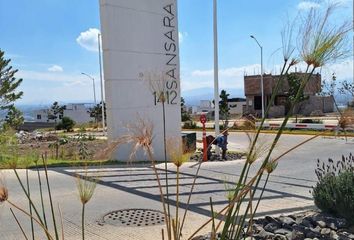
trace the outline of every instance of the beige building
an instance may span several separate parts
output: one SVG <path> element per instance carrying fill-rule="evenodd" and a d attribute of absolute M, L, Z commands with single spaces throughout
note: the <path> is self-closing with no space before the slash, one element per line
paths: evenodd
<path fill-rule="evenodd" d="M 229 98 L 228 101 L 228 106 L 230 109 L 230 114 L 235 115 L 243 115 L 244 112 L 246 107 L 246 99 L 244 98 Z"/>
<path fill-rule="evenodd" d="M 308 115 L 314 112 L 323 112 L 321 113 L 333 112 L 334 106 L 333 98 L 331 96 L 327 97 L 317 96 L 321 91 L 321 74 L 315 74 L 310 79 L 304 90 L 304 95 L 308 98 L 297 105 L 294 112 L 295 114 Z M 282 81 L 280 89 L 276 96 L 274 103 L 269 103 L 276 84 L 280 76 L 278 75 L 265 74 L 263 78 L 264 96 L 264 108 L 268 107 L 268 104 L 272 104 L 271 108 L 267 117 L 282 117 L 289 111 L 287 103 L 289 96 L 289 84 L 287 78 Z M 261 75 L 253 75 L 251 76 L 245 76 L 244 81 L 246 101 L 246 112 L 252 114 L 259 116 L 261 116 L 262 106 L 261 79 Z M 301 79 L 307 75 L 304 73 L 294 73 Z"/>

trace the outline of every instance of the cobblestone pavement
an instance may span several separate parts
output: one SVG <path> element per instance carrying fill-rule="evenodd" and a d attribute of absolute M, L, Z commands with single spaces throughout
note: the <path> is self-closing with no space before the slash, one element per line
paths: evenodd
<path fill-rule="evenodd" d="M 97 189 L 93 198 L 86 207 L 87 225 L 87 239 L 140 239 L 161 239 L 161 225 L 143 227 L 121 226 L 98 223 L 105 214 L 116 210 L 141 208 L 146 209 L 161 210 L 160 198 L 154 174 L 150 166 L 130 165 L 124 165 L 117 167 L 105 167 L 88 170 L 98 179 Z M 264 198 L 259 208 L 258 215 L 270 215 L 285 214 L 314 208 L 310 191 L 315 182 L 314 170 L 317 158 L 324 159 L 330 157 L 337 159 L 343 154 L 349 154 L 354 144 L 353 138 L 346 142 L 342 139 L 326 138 L 321 137 L 301 147 L 283 158 L 275 172 L 271 177 L 264 194 Z M 184 230 L 184 237 L 188 236 L 202 224 L 210 215 L 209 197 L 213 197 L 214 209 L 219 210 L 227 204 L 225 186 L 236 181 L 239 176 L 244 160 L 224 162 L 208 162 L 202 164 L 192 199 Z M 55 168 L 50 171 L 50 178 L 56 209 L 60 206 L 62 212 L 65 232 L 65 239 L 80 239 L 81 233 L 81 207 L 76 189 L 76 174 L 83 174 L 82 170 L 73 168 Z M 21 239 L 21 234 L 6 204 L 0 206 L 0 240 Z M 197 167 L 196 163 L 187 163 L 182 168 L 180 193 L 181 209 L 185 208 L 188 196 Z M 7 169 L 4 173 L 7 185 L 10 190 L 10 199 L 17 204 L 26 208 L 28 205 L 12 172 Z M 274 156 L 278 155 L 309 137 L 284 135 L 281 139 L 279 146 L 276 150 Z M 230 149 L 235 150 L 244 150 L 247 146 L 247 137 L 240 133 L 231 133 L 229 137 Z M 169 165 L 170 200 L 172 213 L 174 213 L 176 179 L 174 165 Z M 36 172 L 30 171 L 31 190 L 35 202 L 39 203 L 38 188 Z M 16 212 L 27 233 L 30 232 L 27 218 Z M 262 135 L 263 141 L 269 142 L 274 135 Z M 259 166 L 261 162 L 256 162 L 251 170 L 251 176 Z M 37 227 L 37 239 L 43 239 Z M 165 179 L 163 174 L 159 175 L 165 187 Z M 201 233 L 209 232 L 211 227 L 206 227 Z M 25 177 L 25 170 L 20 170 L 21 177 Z M 164 168 L 163 164 L 159 164 L 158 168 Z"/>

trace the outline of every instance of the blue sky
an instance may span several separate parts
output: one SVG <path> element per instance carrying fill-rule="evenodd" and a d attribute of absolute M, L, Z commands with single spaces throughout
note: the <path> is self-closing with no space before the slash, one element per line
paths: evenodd
<path fill-rule="evenodd" d="M 21 87 L 25 94 L 20 102 L 24 104 L 46 104 L 56 100 L 67 102 L 92 102 L 92 86 L 91 81 L 79 73 L 86 72 L 96 78 L 97 93 L 99 97 L 99 80 L 98 56 L 95 48 L 96 40 L 95 35 L 100 27 L 98 0 L 38 0 L 34 1 L 22 0 L 0 0 L 0 48 L 6 52 L 7 56 L 12 59 L 12 64 L 20 70 L 18 76 L 23 77 L 24 81 Z M 259 48 L 249 36 L 253 33 L 264 47 L 264 60 L 267 72 L 277 73 L 281 62 L 281 44 L 280 31 L 288 17 L 292 17 L 311 6 L 323 8 L 326 1 L 276 0 L 219 0 L 219 45 L 220 87 L 242 94 L 244 73 L 251 74 L 260 72 L 259 59 Z M 179 0 L 179 19 L 182 96 L 211 89 L 213 85 L 212 71 L 213 65 L 212 12 L 212 0 Z M 339 80 L 352 79 L 353 67 L 352 56 L 327 67 L 324 71 L 331 72 L 336 71 Z M 344 18 L 352 20 L 352 0 L 340 0 L 342 6 L 336 18 L 340 20 Z"/>

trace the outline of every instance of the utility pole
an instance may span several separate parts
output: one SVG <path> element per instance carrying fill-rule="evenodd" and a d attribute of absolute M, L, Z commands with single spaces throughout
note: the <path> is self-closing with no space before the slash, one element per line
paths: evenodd
<path fill-rule="evenodd" d="M 265 116 L 264 105 L 264 86 L 263 77 L 264 73 L 263 66 L 263 48 L 262 46 L 258 41 L 253 35 L 249 36 L 254 39 L 259 47 L 260 47 L 261 55 L 261 87 L 262 103 L 262 118 L 266 117 Z"/>
<path fill-rule="evenodd" d="M 98 57 L 99 55 L 99 61 L 100 77 L 101 93 L 102 117 L 102 123 L 103 133 L 105 136 L 105 119 L 106 121 L 105 116 L 105 104 L 104 91 L 103 78 L 102 67 L 101 50 L 101 35 L 99 32 L 98 37 L 98 48 L 99 52 Z"/>
<path fill-rule="evenodd" d="M 214 111 L 215 131 L 215 136 L 218 137 L 220 133 L 219 118 L 219 93 L 218 72 L 218 39 L 217 18 L 217 0 L 213 0 L 213 24 L 214 44 Z M 216 147 L 216 154 L 219 155 L 219 149 L 220 148 Z"/>
<path fill-rule="evenodd" d="M 95 79 L 90 75 L 86 73 L 82 72 L 81 74 L 86 76 L 92 80 L 93 88 L 94 101 L 95 107 L 97 103 L 96 98 L 95 82 Z"/>

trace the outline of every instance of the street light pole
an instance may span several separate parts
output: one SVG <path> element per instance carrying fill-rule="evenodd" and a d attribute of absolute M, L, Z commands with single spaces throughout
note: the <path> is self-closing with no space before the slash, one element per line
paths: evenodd
<path fill-rule="evenodd" d="M 103 134 L 105 134 L 105 103 L 104 98 L 103 81 L 102 67 L 101 54 L 101 35 L 99 32 L 98 36 L 98 40 L 99 58 L 100 78 L 101 89 L 101 93 L 102 111 L 102 120 Z"/>
<path fill-rule="evenodd" d="M 261 53 L 261 87 L 262 103 L 262 118 L 266 117 L 265 116 L 264 109 L 264 89 L 263 74 L 264 76 L 263 67 L 263 48 L 258 41 L 253 35 L 249 36 L 254 39 L 259 47 L 260 47 Z"/>
<path fill-rule="evenodd" d="M 213 23 L 214 43 L 214 114 L 215 130 L 215 134 L 216 138 L 220 133 L 219 120 L 219 93 L 218 72 L 218 40 L 217 19 L 217 0 L 213 0 Z M 219 154 L 219 149 L 220 148 L 216 147 L 216 154 Z"/>
<path fill-rule="evenodd" d="M 96 96 L 95 83 L 95 79 L 91 76 L 83 72 L 81 74 L 86 76 L 90 78 L 92 80 L 93 84 L 93 89 L 94 97 L 94 101 L 95 107 L 97 103 L 96 100 Z"/>

